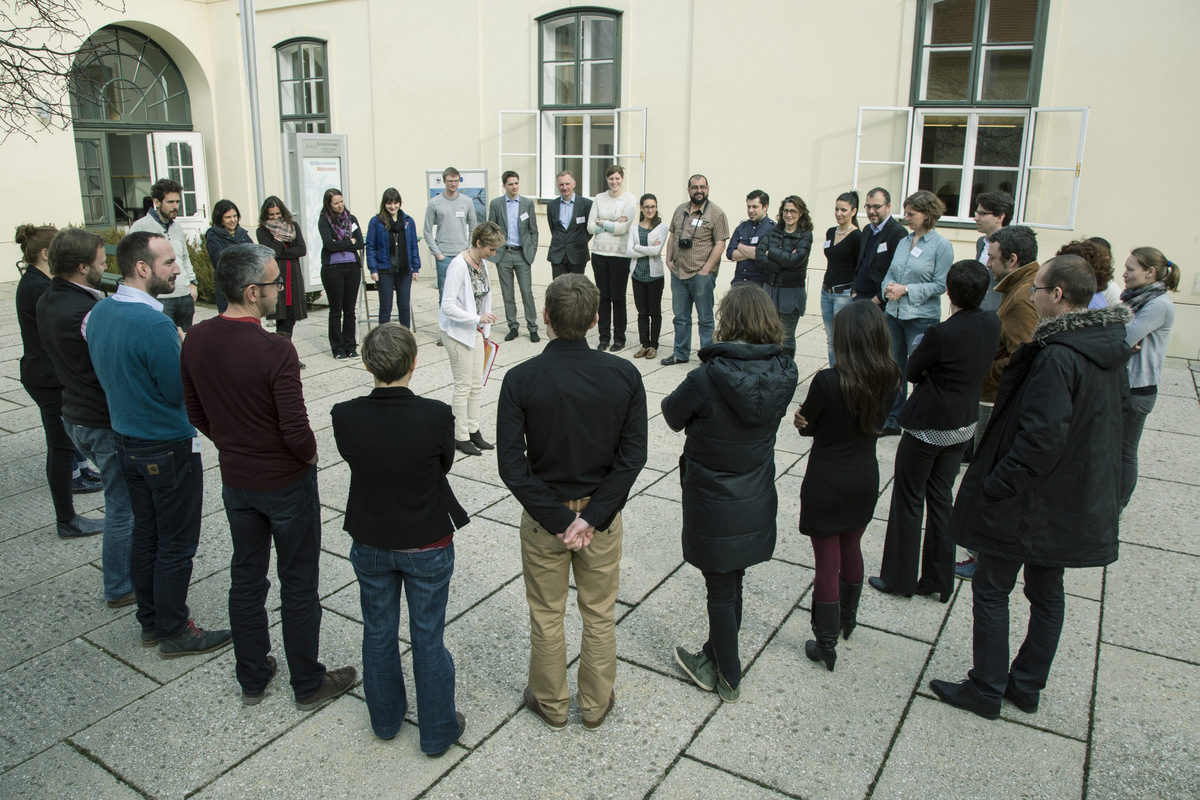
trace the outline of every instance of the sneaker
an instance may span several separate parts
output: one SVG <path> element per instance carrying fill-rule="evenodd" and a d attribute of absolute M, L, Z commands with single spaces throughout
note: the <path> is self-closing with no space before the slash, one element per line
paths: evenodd
<path fill-rule="evenodd" d="M 296 699 L 296 707 L 302 711 L 309 711 L 314 710 L 345 693 L 354 685 L 357 675 L 356 668 L 348 666 L 334 670 L 327 671 L 323 682 L 316 692 L 306 697 Z"/>
<path fill-rule="evenodd" d="M 683 646 L 677 646 L 675 650 L 675 657 L 678 664 L 697 686 L 705 691 L 713 692 L 718 681 L 716 664 L 707 655 L 703 650 L 693 654 L 688 652 Z"/>
<path fill-rule="evenodd" d="M 80 472 L 81 472 L 81 476 L 89 481 L 100 483 L 102 479 L 99 473 L 87 466 L 82 466 Z"/>
<path fill-rule="evenodd" d="M 529 336 L 531 343 L 537 343 L 541 340 L 539 334 L 535 331 L 531 331 Z"/>
<path fill-rule="evenodd" d="M 519 334 L 518 329 L 514 328 L 509 330 L 509 331 L 504 338 L 504 342 L 509 342 L 515 340 Z"/>
<path fill-rule="evenodd" d="M 550 719 L 542 708 L 533 694 L 531 689 L 527 686 L 524 690 L 524 704 L 531 712 L 545 723 L 551 730 L 560 731 L 564 729 L 567 723 L 566 719 L 559 721 L 555 721 Z"/>
<path fill-rule="evenodd" d="M 206 631 L 195 624 L 190 618 L 183 630 L 176 634 L 159 642 L 159 658 L 168 659 L 183 656 L 207 653 L 228 646 L 232 640 L 231 631 L 227 629 Z"/>
<path fill-rule="evenodd" d="M 465 735 L 466 723 L 465 715 L 460 712 L 456 711 L 455 716 L 460 728 L 456 741 L 460 739 Z M 440 751 L 426 754 L 429 758 L 440 758 L 448 752 L 453 743 Z"/>
<path fill-rule="evenodd" d="M 740 697 L 740 683 L 738 688 L 731 687 L 722 675 L 717 686 L 717 692 L 723 702 L 730 703 L 735 703 L 739 701 Z"/>
<path fill-rule="evenodd" d="M 338 354 L 334 356 L 336 360 L 340 361 L 344 361 L 348 360 L 349 356 L 345 354 Z"/>
<path fill-rule="evenodd" d="M 112 609 L 124 607 L 135 604 L 136 602 L 136 596 L 134 592 L 130 592 L 126 595 L 112 600 L 106 600 L 107 607 Z"/>
<path fill-rule="evenodd" d="M 681 359 L 672 355 L 665 358 L 660 361 L 661 364 L 667 366 L 679 364 L 688 363 L 689 359 L 685 358 Z M 648 355 L 647 358 L 653 357 Z"/>
<path fill-rule="evenodd" d="M 360 356 L 357 350 L 352 350 L 348 355 L 348 359 L 359 359 Z"/>
<path fill-rule="evenodd" d="M 495 449 L 493 444 L 486 441 L 479 430 L 470 434 L 469 441 L 474 445 L 481 450 L 490 450 Z"/>
<path fill-rule="evenodd" d="M 269 675 L 268 680 L 263 689 L 256 693 L 250 693 L 243 691 L 241 695 L 241 701 L 243 705 L 248 706 L 256 705 L 262 701 L 265 696 L 266 689 L 277 674 L 277 661 L 275 657 L 271 655 L 267 655 L 265 659 L 269 667 Z"/>
<path fill-rule="evenodd" d="M 56 526 L 58 537 L 65 539 L 91 536 L 103 533 L 104 527 L 104 521 L 77 516 L 69 523 L 57 522 Z"/>
<path fill-rule="evenodd" d="M 99 492 L 104 488 L 101 480 L 97 479 L 93 479 L 82 473 L 72 480 L 71 488 L 73 493 L 78 494 L 85 494 Z"/>
<path fill-rule="evenodd" d="M 156 629 L 152 628 L 146 629 L 144 627 L 140 633 L 140 641 L 142 646 L 147 648 L 157 646 L 159 642 Z"/>
<path fill-rule="evenodd" d="M 963 580 L 972 580 L 977 565 L 974 557 L 969 557 L 965 560 L 955 564 L 955 576 Z"/>

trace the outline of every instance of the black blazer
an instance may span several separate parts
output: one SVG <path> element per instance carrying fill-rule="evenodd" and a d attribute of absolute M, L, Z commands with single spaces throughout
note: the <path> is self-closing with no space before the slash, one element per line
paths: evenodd
<path fill-rule="evenodd" d="M 437 542 L 469 522 L 469 517 L 454 496 L 446 476 L 454 459 L 453 415 L 447 403 L 417 396 L 406 387 L 375 388 L 370 395 L 336 404 L 331 410 L 336 446 L 352 471 L 344 528 L 358 544 L 389 550 L 415 549 Z"/>
<path fill-rule="evenodd" d="M 864 300 L 878 296 L 882 302 L 882 290 L 881 283 L 888 270 L 893 259 L 897 243 L 907 235 L 905 228 L 893 218 L 889 217 L 878 235 L 873 237 L 869 227 L 864 228 L 859 237 L 857 262 L 859 269 L 855 282 L 856 299 Z M 879 246 L 886 243 L 887 247 L 883 252 L 879 252 Z M 864 265 L 864 255 L 867 261 Z"/>
<path fill-rule="evenodd" d="M 547 204 L 547 215 L 551 238 L 547 256 L 551 264 L 569 263 L 575 265 L 586 264 L 589 259 L 588 242 L 592 236 L 587 229 L 586 221 L 589 215 L 593 201 L 576 193 L 574 204 L 574 214 L 565 229 L 559 221 L 559 211 L 562 197 L 556 197 Z M 577 222 L 581 217 L 584 222 Z"/>
<path fill-rule="evenodd" d="M 996 314 L 976 309 L 971 311 L 959 311 L 944 322 L 930 327 L 908 359 L 906 379 L 915 384 L 914 391 L 897 417 L 901 426 L 908 429 L 955 430 L 978 420 L 978 398 L 983 379 L 988 374 L 1000 337 L 1000 323 Z"/>

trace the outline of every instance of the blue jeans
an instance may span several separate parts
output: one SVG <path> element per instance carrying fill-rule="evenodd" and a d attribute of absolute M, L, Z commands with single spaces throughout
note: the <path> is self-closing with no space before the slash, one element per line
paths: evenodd
<path fill-rule="evenodd" d="M 379 307 L 378 318 L 381 325 L 390 322 L 393 304 L 393 294 L 395 295 L 397 307 L 397 319 L 400 324 L 411 329 L 410 302 L 412 278 L 413 274 L 411 270 L 406 270 L 397 277 L 396 273 L 392 270 L 382 271 L 378 272 L 377 288 L 379 297 Z"/>
<path fill-rule="evenodd" d="M 436 278 L 439 300 L 439 306 L 442 296 L 443 287 L 445 282 L 447 269 L 454 256 L 448 256 L 440 259 L 435 259 L 436 274 Z"/>
<path fill-rule="evenodd" d="M 398 637 L 402 589 L 407 598 L 414 674 L 420 717 L 420 749 L 425 753 L 438 753 L 451 745 L 461 733 L 455 714 L 455 665 L 443 642 L 446 608 L 454 562 L 454 545 L 420 552 L 402 552 L 375 548 L 354 542 L 349 554 L 358 579 L 364 627 L 362 648 L 364 691 L 374 734 L 388 740 L 398 733 L 408 707 Z"/>
<path fill-rule="evenodd" d="M 272 540 L 275 545 L 277 574 L 281 589 L 281 611 L 284 646 L 295 698 L 302 699 L 318 691 L 327 671 L 318 659 L 321 611 L 318 588 L 321 525 L 316 466 L 312 466 L 300 480 L 290 486 L 271 492 L 252 491 L 223 486 L 222 492 L 233 546 L 229 608 L 238 681 L 246 693 L 262 692 L 271 677 L 266 657 L 271 648 L 265 604 L 270 584 L 267 576 Z"/>
<path fill-rule="evenodd" d="M 822 287 L 821 293 L 821 311 L 827 338 L 828 362 L 832 368 L 835 364 L 835 359 L 833 347 L 833 319 L 837 312 L 851 301 L 849 289 L 835 294 Z"/>
<path fill-rule="evenodd" d="M 114 434 L 118 454 L 127 485 L 134 519 L 131 558 L 131 576 L 137 598 L 137 618 L 145 631 L 157 630 L 159 637 L 170 637 L 182 631 L 189 619 L 187 595 L 200 534 L 203 496 L 203 471 L 200 452 L 192 452 L 192 439 L 168 442 L 147 441 Z"/>
<path fill-rule="evenodd" d="M 908 382 L 904 379 L 908 358 L 917 346 L 917 339 L 930 327 L 938 323 L 937 318 L 921 318 L 902 320 L 885 313 L 886 322 L 891 340 L 893 358 L 900 368 L 902 378 L 895 402 L 886 420 L 885 427 L 898 427 L 897 417 L 906 402 Z"/>
<path fill-rule="evenodd" d="M 134 515 L 131 507 L 129 491 L 116 451 L 113 431 L 109 428 L 95 428 L 65 422 L 71 439 L 82 454 L 96 465 L 102 479 L 105 504 L 104 530 L 101 557 L 105 600 L 117 600 L 133 592 L 130 570 Z"/>
<path fill-rule="evenodd" d="M 672 273 L 671 279 L 672 289 L 672 302 L 674 317 L 674 358 L 683 361 L 689 360 L 691 343 L 691 309 L 695 306 L 700 335 L 700 347 L 704 348 L 712 344 L 714 327 L 714 294 L 715 276 L 711 274 L 704 276 L 697 274 L 690 278 L 681 279 Z"/>

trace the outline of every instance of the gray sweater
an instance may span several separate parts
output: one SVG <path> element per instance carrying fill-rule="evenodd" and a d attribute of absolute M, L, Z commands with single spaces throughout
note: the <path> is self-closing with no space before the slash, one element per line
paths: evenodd
<path fill-rule="evenodd" d="M 1174 305 L 1167 295 L 1163 294 L 1148 302 L 1134 316 L 1127 325 L 1125 341 L 1132 347 L 1140 342 L 1142 348 L 1133 354 L 1128 363 L 1130 388 L 1157 386 L 1160 382 L 1175 312 Z"/>
<path fill-rule="evenodd" d="M 183 297 L 190 294 L 190 284 L 196 284 L 197 280 L 191 262 L 184 230 L 177 221 L 172 220 L 168 228 L 164 228 L 156 212 L 152 210 L 128 227 L 127 233 L 142 231 L 164 235 L 173 247 L 181 273 L 176 279 L 175 288 L 171 293 L 158 295 L 158 300 Z"/>
<path fill-rule="evenodd" d="M 452 200 L 448 200 L 443 193 L 436 196 L 430 200 L 424 219 L 423 237 L 435 259 L 446 257 L 453 258 L 470 246 L 470 235 L 477 223 L 474 201 L 461 192 Z"/>

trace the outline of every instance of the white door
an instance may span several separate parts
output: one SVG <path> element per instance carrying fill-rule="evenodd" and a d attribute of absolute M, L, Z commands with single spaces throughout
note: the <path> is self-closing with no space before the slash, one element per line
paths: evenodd
<path fill-rule="evenodd" d="M 147 144 L 150 152 L 151 176 L 153 182 L 165 177 L 179 182 L 183 186 L 181 209 L 177 220 L 189 237 L 197 236 L 202 238 L 210 223 L 209 216 L 210 206 L 202 137 L 201 132 L 155 132 L 147 135 Z M 255 216 L 253 210 L 242 213 Z"/>

